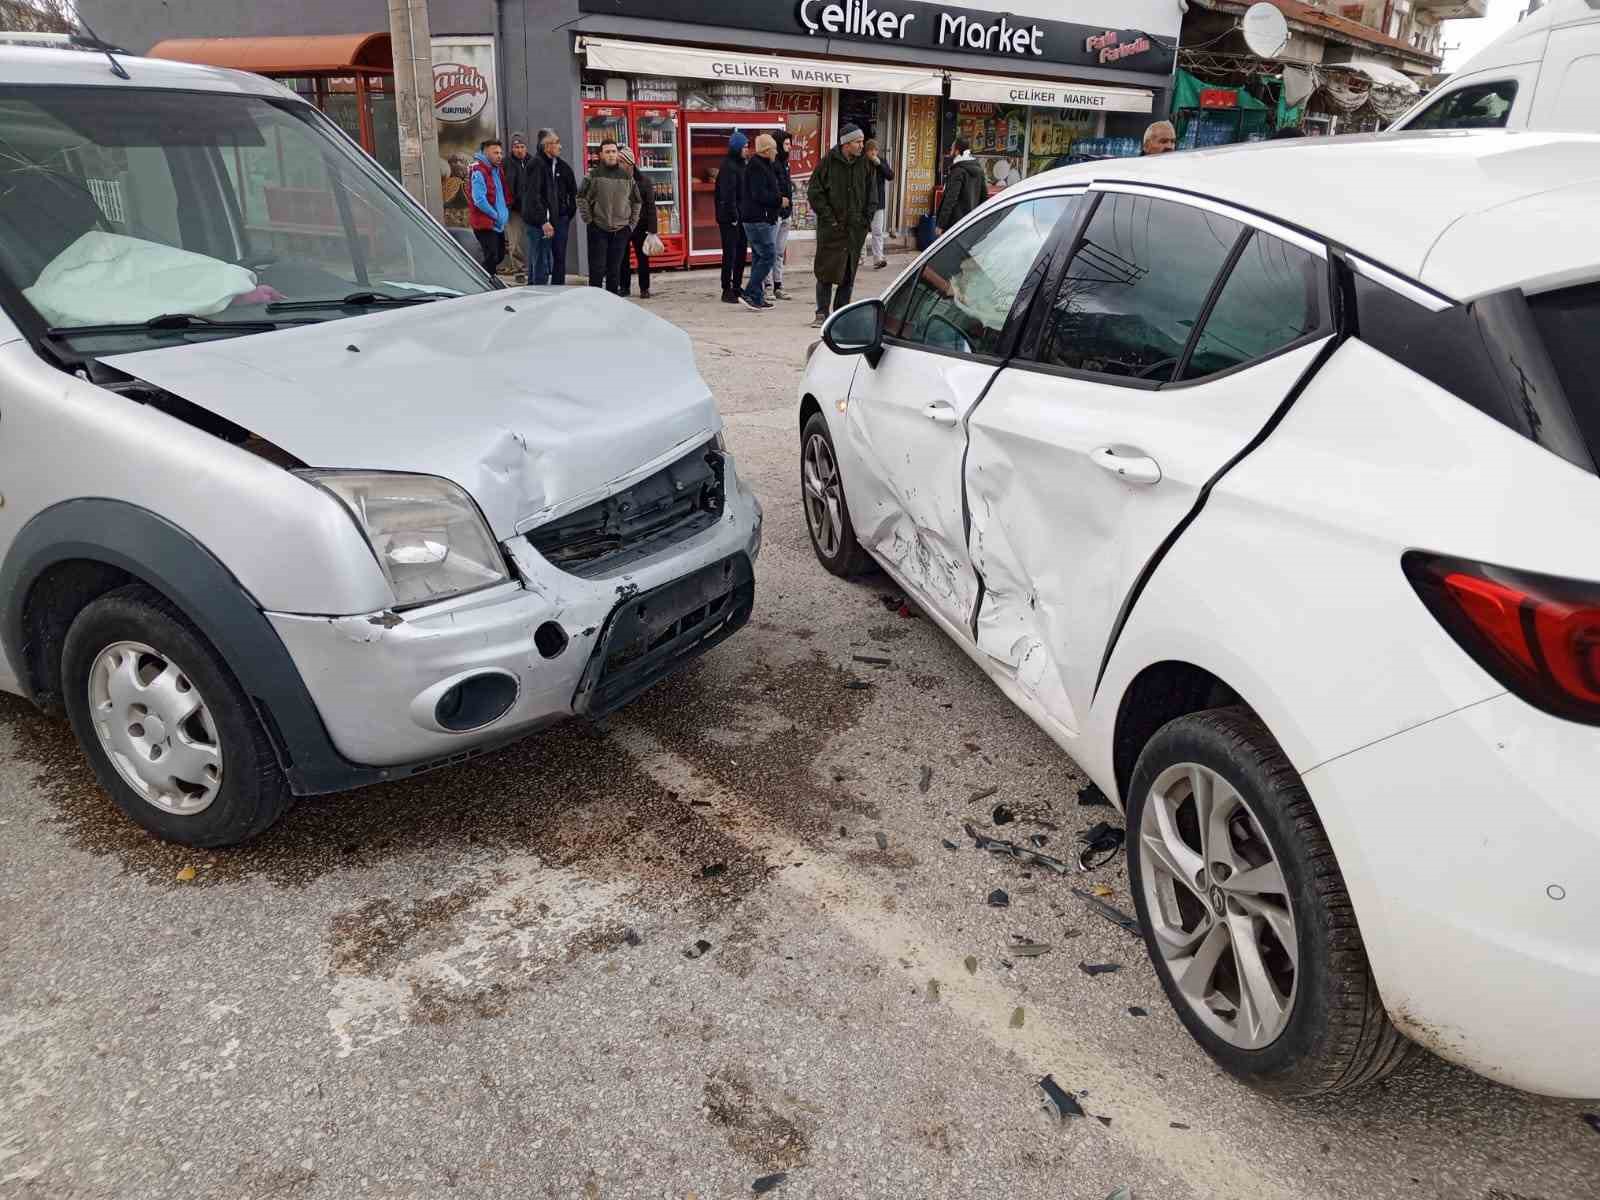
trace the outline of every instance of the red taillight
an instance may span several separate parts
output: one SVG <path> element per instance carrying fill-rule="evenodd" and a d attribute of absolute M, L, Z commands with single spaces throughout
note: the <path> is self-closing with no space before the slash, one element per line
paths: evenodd
<path fill-rule="evenodd" d="M 1411 552 L 1402 559 L 1408 577 L 1431 612 L 1480 666 L 1524 700 L 1557 716 L 1600 725 L 1600 584 L 1516 571 L 1492 565 Z"/>

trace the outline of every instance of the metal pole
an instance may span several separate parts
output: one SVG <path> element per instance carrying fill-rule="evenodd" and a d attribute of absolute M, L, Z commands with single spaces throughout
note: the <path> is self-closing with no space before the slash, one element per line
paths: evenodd
<path fill-rule="evenodd" d="M 443 219 L 437 131 L 435 122 L 431 32 L 427 0 L 387 0 L 395 74 L 395 100 L 399 134 L 402 184 L 437 219 Z"/>

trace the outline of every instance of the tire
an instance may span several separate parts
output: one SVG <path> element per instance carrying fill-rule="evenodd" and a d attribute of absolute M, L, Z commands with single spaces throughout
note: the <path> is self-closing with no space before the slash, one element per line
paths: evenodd
<path fill-rule="evenodd" d="M 282 816 L 292 800 L 269 738 L 249 700 L 218 653 L 172 604 L 151 589 L 137 585 L 116 590 L 89 603 L 72 622 L 63 645 L 61 689 L 72 727 L 101 784 L 125 815 L 162 840 L 203 848 L 233 846 L 261 834 Z"/>
<path fill-rule="evenodd" d="M 837 465 L 837 456 L 826 420 L 821 413 L 814 413 L 804 426 L 801 438 L 801 495 L 808 533 L 818 561 L 831 573 L 842 578 L 852 578 L 866 573 L 874 567 L 873 560 L 857 541 Z M 832 476 L 813 479 L 807 473 L 823 462 L 824 452 L 826 465 L 832 468 Z M 819 498 L 815 489 L 819 483 L 824 490 Z M 824 522 L 819 533 L 819 517 Z"/>
<path fill-rule="evenodd" d="M 1236 707 L 1192 714 L 1166 724 L 1142 750 L 1130 785 L 1127 817 L 1130 882 L 1146 946 L 1169 1000 L 1192 1036 L 1224 1070 L 1253 1089 L 1279 1098 L 1315 1096 L 1348 1090 L 1384 1077 L 1403 1065 L 1414 1048 L 1391 1024 L 1376 988 L 1350 899 L 1331 847 L 1302 781 L 1264 725 L 1248 709 Z M 1192 886 L 1179 887 L 1176 875 L 1205 869 Z M 1218 822 L 1202 822 L 1202 805 Z"/>

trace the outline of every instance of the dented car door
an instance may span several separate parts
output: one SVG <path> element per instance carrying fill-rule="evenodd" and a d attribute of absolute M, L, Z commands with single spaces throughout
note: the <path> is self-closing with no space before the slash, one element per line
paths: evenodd
<path fill-rule="evenodd" d="M 1049 309 L 1034 325 L 1034 340 L 997 377 L 971 419 L 966 475 L 973 562 L 985 585 L 975 631 L 979 648 L 1036 711 L 1069 734 L 1077 732 L 1121 625 L 1132 610 L 1141 579 L 1199 500 L 1203 489 L 1262 431 L 1332 332 L 1325 251 L 1288 231 L 1266 232 L 1222 211 L 1130 192 L 1100 194 L 1067 265 L 1050 284 Z M 1195 596 L 1197 611 L 1224 598 Z"/>
<path fill-rule="evenodd" d="M 1000 367 L 1010 314 L 1050 235 L 1077 196 L 1058 194 L 1032 197 L 985 212 L 950 237 L 890 294 L 886 302 L 884 353 L 875 365 L 863 364 L 851 386 L 845 426 L 856 450 L 870 469 L 862 474 L 864 499 L 852 498 L 859 540 L 894 570 L 919 601 L 958 628 L 969 629 L 979 587 L 967 548 L 966 516 L 962 491 L 962 464 L 967 448 L 966 420 Z"/>

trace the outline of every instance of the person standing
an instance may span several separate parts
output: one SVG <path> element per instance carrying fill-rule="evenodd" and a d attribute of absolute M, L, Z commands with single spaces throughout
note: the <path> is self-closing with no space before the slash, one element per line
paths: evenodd
<path fill-rule="evenodd" d="M 841 132 L 839 143 L 825 156 L 812 175 L 808 187 L 808 200 L 817 220 L 815 270 L 816 280 L 816 312 L 812 327 L 820 327 L 831 312 L 850 303 L 860 254 L 871 222 L 871 196 L 864 151 L 864 134 L 858 126 L 848 124 Z"/>
<path fill-rule="evenodd" d="M 638 263 L 639 295 L 641 299 L 650 299 L 650 262 L 645 246 L 650 235 L 658 233 L 658 222 L 654 186 L 647 173 L 640 169 L 630 148 L 622 145 L 619 149 L 619 159 L 632 172 L 640 197 L 640 216 L 630 233 L 629 244 Z M 632 292 L 633 267 L 629 255 L 625 249 L 622 263 L 620 295 L 627 296 Z"/>
<path fill-rule="evenodd" d="M 867 139 L 865 149 L 871 193 L 872 213 L 869 235 L 869 246 L 874 262 L 874 269 L 881 270 L 888 266 L 885 254 L 885 244 L 887 205 L 887 184 L 893 182 L 896 176 L 893 167 L 883 159 L 877 139 Z"/>
<path fill-rule="evenodd" d="M 1172 123 L 1164 120 L 1152 123 L 1145 131 L 1142 141 L 1142 155 L 1157 155 L 1176 151 L 1177 145 L 1177 137 L 1175 127 Z"/>
<path fill-rule="evenodd" d="M 580 188 L 577 202 L 580 215 L 588 227 L 591 287 L 603 287 L 614 294 L 621 294 L 621 273 L 632 229 L 641 219 L 641 199 L 633 174 L 621 163 L 618 143 L 608 138 L 600 147 L 600 159 L 593 167 Z"/>
<path fill-rule="evenodd" d="M 736 131 L 729 140 L 728 152 L 720 166 L 715 185 L 715 208 L 722 249 L 721 271 L 722 299 L 724 303 L 737 303 L 743 285 L 746 253 L 748 248 L 740 211 L 741 188 L 748 161 L 753 151 L 744 133 Z"/>
<path fill-rule="evenodd" d="M 777 144 L 773 136 L 763 133 L 756 138 L 754 155 L 747 165 L 741 196 L 741 215 L 754 260 L 748 285 L 739 295 L 746 307 L 757 311 L 770 310 L 775 306 L 765 298 L 765 283 L 772 270 L 775 257 L 777 224 L 782 215 L 783 193 L 776 168 Z"/>
<path fill-rule="evenodd" d="M 951 228 L 983 202 L 987 193 L 987 183 L 982 167 L 972 155 L 970 143 L 966 138 L 957 138 L 952 145 L 953 163 L 946 176 L 944 193 L 936 220 L 936 236 Z"/>
<path fill-rule="evenodd" d="M 567 244 L 571 221 L 577 212 L 577 185 L 575 173 L 561 156 L 562 140 L 554 131 L 546 129 L 538 133 L 538 148 L 533 156 L 521 207 L 528 238 L 529 282 L 535 285 L 565 285 Z"/>
<path fill-rule="evenodd" d="M 514 267 L 525 269 L 531 282 L 532 261 L 524 262 L 528 243 L 526 222 L 522 214 L 522 204 L 534 162 L 523 134 L 513 132 L 510 141 L 510 153 L 502 167 L 506 182 L 509 219 L 506 231 L 507 249 Z"/>
<path fill-rule="evenodd" d="M 793 297 L 783 289 L 786 249 L 793 218 L 794 185 L 790 169 L 789 150 L 792 135 L 786 130 L 779 129 L 772 135 L 777 148 L 773 164 L 778 177 L 782 198 L 781 215 L 776 227 L 775 255 L 772 273 L 768 281 L 772 297 L 777 300 L 789 300 Z"/>
<path fill-rule="evenodd" d="M 468 220 L 480 245 L 485 270 L 493 277 L 505 255 L 505 231 L 509 217 L 505 180 L 502 168 L 504 152 L 499 139 L 489 139 L 482 142 L 471 167 L 470 178 L 471 209 Z"/>

